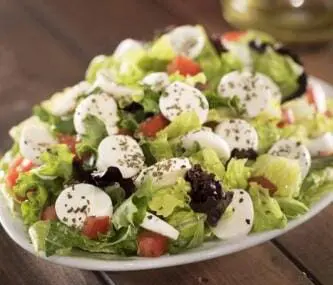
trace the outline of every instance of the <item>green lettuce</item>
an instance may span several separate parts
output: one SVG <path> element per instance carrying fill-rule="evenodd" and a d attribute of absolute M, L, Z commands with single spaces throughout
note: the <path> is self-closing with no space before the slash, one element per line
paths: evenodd
<path fill-rule="evenodd" d="M 155 139 L 147 141 L 148 145 L 149 145 L 150 153 L 152 154 L 156 161 L 159 161 L 164 159 L 168 159 L 174 157 L 173 150 L 166 133 L 162 133 L 162 134 L 156 137 Z"/>
<path fill-rule="evenodd" d="M 75 134 L 75 130 L 73 122 L 73 117 L 71 116 L 62 117 L 54 116 L 43 107 L 40 105 L 36 105 L 33 109 L 33 114 L 38 117 L 41 121 L 47 123 L 50 127 L 52 131 L 56 133 L 67 134 Z"/>
<path fill-rule="evenodd" d="M 286 216 L 289 219 L 294 219 L 306 213 L 309 209 L 305 204 L 298 200 L 292 198 L 284 197 L 276 197 L 276 199 L 282 211 Z"/>
<path fill-rule="evenodd" d="M 76 146 L 76 151 L 79 156 L 82 156 L 83 154 L 91 152 L 96 153 L 99 144 L 107 135 L 106 127 L 102 121 L 96 117 L 91 115 L 86 115 L 88 116 L 84 119 L 85 129 L 90 131 L 86 132 L 88 133 L 81 136 L 81 140 Z"/>
<path fill-rule="evenodd" d="M 328 118 L 327 117 L 326 115 L 318 113 L 316 113 L 313 117 L 306 119 L 302 120 L 299 124 L 304 126 L 305 127 L 307 131 L 307 135 L 310 137 L 317 137 L 327 132 L 333 132 L 333 120 Z"/>
<path fill-rule="evenodd" d="M 60 177 L 64 179 L 64 181 L 69 181 L 72 176 L 72 164 L 74 156 L 71 152 L 68 146 L 64 144 L 57 144 L 59 145 L 54 145 L 49 148 L 46 152 L 42 153 L 41 157 L 42 165 L 38 170 L 38 175 Z"/>
<path fill-rule="evenodd" d="M 273 194 L 276 196 L 285 197 L 297 197 L 299 194 L 302 178 L 300 167 L 297 160 L 290 159 L 282 157 L 274 156 L 267 154 L 259 156 L 253 166 L 253 170 L 252 177 L 263 176 L 271 182 L 277 187 L 277 191 Z"/>
<path fill-rule="evenodd" d="M 143 107 L 145 113 L 152 113 L 156 114 L 159 113 L 159 99 L 162 93 L 153 91 L 151 88 L 146 87 L 144 88 L 143 97 L 134 100 L 138 103 Z"/>
<path fill-rule="evenodd" d="M 173 120 L 167 127 L 160 131 L 157 135 L 160 136 L 166 134 L 169 140 L 170 139 L 171 139 L 179 137 L 191 131 L 197 130 L 200 129 L 201 125 L 199 118 L 195 112 L 193 111 L 187 111 L 189 112 L 184 112 L 182 113 Z"/>
<path fill-rule="evenodd" d="M 251 168 L 246 166 L 247 159 L 236 159 L 232 158 L 229 162 L 224 177 L 223 181 L 223 185 L 228 189 L 246 189 L 248 185 L 248 179 L 250 178 L 251 174 Z"/>
<path fill-rule="evenodd" d="M 268 47 L 263 54 L 252 51 L 253 57 L 254 71 L 262 73 L 270 77 L 279 87 L 281 91 L 283 97 L 287 97 L 297 90 L 298 86 L 298 78 L 300 74 L 299 72 L 295 70 L 292 60 L 289 56 L 282 55 L 274 51 L 272 48 Z"/>
<path fill-rule="evenodd" d="M 85 76 L 87 81 L 91 83 L 92 83 L 95 81 L 97 73 L 101 70 L 104 69 L 108 69 L 113 67 L 115 63 L 115 61 L 112 56 L 98 55 L 93 58 L 89 64 L 88 68 L 87 68 Z"/>
<path fill-rule="evenodd" d="M 205 226 L 206 214 L 196 213 L 190 210 L 182 210 L 173 213 L 169 218 L 168 216 L 167 222 L 176 228 L 180 233 L 178 239 L 170 242 L 169 247 L 169 253 L 177 253 L 182 251 L 186 249 L 194 248 L 200 246 L 204 242 L 205 234 Z"/>
<path fill-rule="evenodd" d="M 259 146 L 258 151 L 259 153 L 263 153 L 267 151 L 274 143 L 280 139 L 281 134 L 280 133 L 280 129 L 276 126 L 277 122 L 274 120 L 255 119 L 251 121 L 252 126 L 256 129 L 258 135 L 259 141 Z"/>
<path fill-rule="evenodd" d="M 205 169 L 208 172 L 214 174 L 218 180 L 222 180 L 224 176 L 225 170 L 223 163 L 222 163 L 217 154 L 214 150 L 209 148 L 205 148 L 191 155 L 190 159 L 193 165 L 194 164 L 200 164 L 204 170 Z"/>
<path fill-rule="evenodd" d="M 269 190 L 264 188 L 260 186 L 256 183 L 250 183 L 250 187 L 249 192 L 253 203 L 254 211 L 254 221 L 252 231 L 255 232 L 261 232 L 275 229 L 284 228 L 287 224 L 287 218 L 280 208 L 279 204 L 276 199 L 270 197 Z"/>
<path fill-rule="evenodd" d="M 241 116 L 240 115 L 244 114 L 245 109 L 242 106 L 240 102 L 239 97 L 235 96 L 231 97 L 225 97 L 219 96 L 215 91 L 211 91 L 209 90 L 205 92 L 206 97 L 209 104 L 210 109 L 214 109 L 225 108 L 229 109 L 232 114 Z"/>
<path fill-rule="evenodd" d="M 304 125 L 292 124 L 290 125 L 284 126 L 284 127 L 280 129 L 280 132 L 281 138 L 291 138 L 298 141 L 304 142 L 307 140 L 308 134 L 306 127 Z"/>
<path fill-rule="evenodd" d="M 203 72 L 199 72 L 199 73 L 193 76 L 189 75 L 183 76 L 185 75 L 180 74 L 178 70 L 177 72 L 173 73 L 174 74 L 169 75 L 169 82 L 171 82 L 171 83 L 176 81 L 179 82 L 183 82 L 187 84 L 192 86 L 196 86 L 198 84 L 205 84 L 207 83 L 207 79 L 205 74 Z"/>
<path fill-rule="evenodd" d="M 220 57 L 221 63 L 221 71 L 222 75 L 224 75 L 233 71 L 240 70 L 244 69 L 243 68 L 243 64 L 237 56 L 233 53 L 229 51 L 227 52 L 225 52 L 221 53 Z"/>
<path fill-rule="evenodd" d="M 156 214 L 165 218 L 170 216 L 176 210 L 187 208 L 189 208 L 189 203 L 190 199 L 187 193 L 190 191 L 190 187 L 189 183 L 184 180 L 183 178 L 179 178 L 174 185 L 161 188 L 157 189 L 153 192 L 152 197 L 148 204 L 149 209 L 155 212 Z"/>
<path fill-rule="evenodd" d="M 310 206 L 314 203 L 318 201 L 324 196 L 333 191 L 333 167 L 327 167 L 320 170 L 311 171 L 305 179 L 302 186 L 300 193 L 299 200 L 308 206 Z"/>

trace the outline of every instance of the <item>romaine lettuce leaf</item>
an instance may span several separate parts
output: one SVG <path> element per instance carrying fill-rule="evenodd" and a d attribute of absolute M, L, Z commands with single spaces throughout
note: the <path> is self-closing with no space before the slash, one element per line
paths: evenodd
<path fill-rule="evenodd" d="M 190 160 L 194 166 L 194 164 L 200 164 L 203 169 L 210 173 L 214 174 L 218 180 L 222 180 L 225 172 L 225 169 L 223 164 L 214 150 L 209 148 L 205 148 L 191 155 Z"/>
<path fill-rule="evenodd" d="M 280 139 L 280 130 L 277 126 L 277 121 L 275 120 L 266 120 L 260 119 L 259 118 L 251 121 L 251 125 L 256 129 L 258 135 L 259 141 L 259 146 L 258 151 L 259 153 L 263 153 L 267 151 L 274 143 Z"/>
<path fill-rule="evenodd" d="M 273 198 L 269 194 L 269 190 L 262 187 L 257 184 L 252 182 L 250 186 L 249 192 L 253 203 L 254 211 L 254 221 L 252 231 L 255 232 L 259 232 L 271 230 L 275 229 L 284 228 L 287 224 L 287 218 L 281 209 L 278 202 Z"/>
<path fill-rule="evenodd" d="M 173 213 L 169 218 L 168 216 L 167 222 L 176 228 L 180 233 L 179 238 L 175 241 L 171 241 L 169 245 L 169 253 L 177 253 L 182 251 L 188 249 L 200 246 L 203 242 L 205 237 L 205 227 L 204 223 L 206 219 L 206 214 L 196 213 L 190 210 L 186 211 L 182 210 Z"/>
<path fill-rule="evenodd" d="M 203 72 L 199 72 L 199 73 L 193 76 L 189 75 L 185 75 L 187 76 L 181 75 L 178 71 L 170 75 L 169 76 L 169 82 L 171 82 L 171 83 L 176 81 L 183 82 L 187 84 L 192 86 L 196 86 L 198 84 L 205 84 L 207 83 L 207 79 L 205 74 Z"/>
<path fill-rule="evenodd" d="M 97 72 L 103 69 L 106 69 L 111 68 L 115 65 L 115 61 L 112 56 L 98 55 L 93 58 L 89 64 L 88 68 L 87 68 L 85 76 L 87 81 L 91 83 L 93 83 L 94 82 L 96 78 Z"/>
<path fill-rule="evenodd" d="M 325 133 L 326 132 L 333 132 L 333 120 L 328 118 L 327 117 L 326 115 L 318 113 L 316 113 L 313 117 L 306 119 L 305 119 L 298 123 L 306 128 L 308 136 L 314 138 L 312 137 L 317 137 Z"/>
<path fill-rule="evenodd" d="M 223 186 L 227 188 L 228 189 L 246 189 L 248 185 L 248 179 L 250 178 L 251 174 L 251 168 L 246 166 L 247 159 L 236 159 L 232 158 L 228 163 L 226 171 L 224 177 L 223 182 Z"/>
<path fill-rule="evenodd" d="M 227 52 L 225 52 L 221 53 L 220 57 L 221 63 L 221 75 L 224 75 L 233 71 L 240 70 L 244 69 L 243 68 L 243 64 L 237 56 L 233 53 L 229 51 Z"/>
<path fill-rule="evenodd" d="M 286 216 L 289 219 L 294 219 L 306 213 L 309 209 L 305 204 L 298 200 L 292 198 L 284 197 L 276 197 L 276 199 L 282 211 Z"/>
<path fill-rule="evenodd" d="M 39 175 L 48 176 L 52 176 L 59 177 L 64 179 L 64 181 L 68 181 L 72 176 L 72 164 L 74 156 L 71 152 L 67 145 L 61 144 L 51 146 L 48 150 L 41 155 L 42 166 L 37 170 Z"/>
<path fill-rule="evenodd" d="M 157 189 L 153 192 L 152 197 L 148 204 L 149 209 L 155 212 L 156 214 L 165 218 L 170 216 L 176 210 L 187 208 L 189 208 L 189 203 L 190 199 L 187 193 L 190 191 L 190 187 L 189 183 L 184 180 L 183 178 L 179 178 L 175 185 Z"/>
<path fill-rule="evenodd" d="M 311 171 L 305 179 L 302 186 L 300 193 L 299 200 L 308 206 L 310 206 L 314 203 L 318 201 L 325 195 L 333 191 L 333 167 L 327 167 L 320 170 Z"/>
<path fill-rule="evenodd" d="M 85 127 L 85 128 L 90 131 L 86 134 L 81 136 L 81 140 L 76 146 L 76 151 L 79 156 L 81 156 L 86 153 L 93 152 L 91 153 L 96 153 L 98 145 L 102 140 L 104 138 L 107 136 L 107 132 L 104 123 L 96 117 L 91 115 L 86 115 L 88 116 L 84 119 Z"/>
<path fill-rule="evenodd" d="M 172 147 L 169 141 L 166 133 L 162 133 L 162 134 L 156 137 L 155 139 L 147 141 L 148 145 L 149 145 L 150 153 L 152 154 L 156 161 L 159 161 L 163 159 L 168 159 L 174 157 Z"/>

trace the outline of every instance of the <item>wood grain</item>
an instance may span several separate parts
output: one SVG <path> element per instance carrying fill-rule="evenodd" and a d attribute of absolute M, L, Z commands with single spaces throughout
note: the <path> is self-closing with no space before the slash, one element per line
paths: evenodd
<path fill-rule="evenodd" d="M 174 285 L 178 284 L 187 285 L 198 285 L 202 284 L 213 285 L 243 285 L 247 284 L 264 285 L 270 284 L 271 285 L 306 285 L 313 284 L 298 269 L 271 244 L 265 244 L 239 253 L 208 261 L 184 266 L 155 270 L 127 273 L 109 273 L 109 275 L 117 284 L 128 285 Z"/>

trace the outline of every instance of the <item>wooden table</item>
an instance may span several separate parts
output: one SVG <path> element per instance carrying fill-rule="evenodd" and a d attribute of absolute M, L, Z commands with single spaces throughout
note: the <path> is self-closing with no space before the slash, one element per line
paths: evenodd
<path fill-rule="evenodd" d="M 30 114 L 31 106 L 45 98 L 55 91 L 82 79 L 88 62 L 94 55 L 102 53 L 111 53 L 119 41 L 126 37 L 148 39 L 156 29 L 160 29 L 170 24 L 203 23 L 210 32 L 220 32 L 229 29 L 221 17 L 218 1 L 200 0 L 120 0 L 100 0 L 96 1 L 68 0 L 47 1 L 37 0 L 0 0 L 0 119 L 1 149 L 8 147 L 10 142 L 7 132 L 10 126 L 19 122 Z M 90 272 L 58 266 L 39 259 L 23 251 L 11 241 L 0 226 L 0 285 L 39 284 L 63 285 L 68 284 L 116 284 L 133 285 L 172 284 L 267 285 L 308 285 L 312 284 L 333 285 L 333 206 L 330 206 L 311 221 L 278 239 L 239 253 L 205 262 L 172 268 L 141 272 L 119 273 Z M 333 46 L 326 46 L 320 50 L 303 52 L 303 57 L 309 72 L 333 84 Z"/>

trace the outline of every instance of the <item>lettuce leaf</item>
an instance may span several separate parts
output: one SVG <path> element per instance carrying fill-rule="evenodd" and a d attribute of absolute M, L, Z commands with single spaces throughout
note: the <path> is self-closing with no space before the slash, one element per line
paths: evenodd
<path fill-rule="evenodd" d="M 251 123 L 256 130 L 258 135 L 259 141 L 259 145 L 258 152 L 261 153 L 265 153 L 275 142 L 279 140 L 281 135 L 280 133 L 280 129 L 276 126 L 277 122 L 278 121 L 272 120 L 268 120 L 260 119 L 259 118 L 251 121 Z"/>
<path fill-rule="evenodd" d="M 255 232 L 261 232 L 275 229 L 284 228 L 287 224 L 287 218 L 281 209 L 278 202 L 273 198 L 269 194 L 269 190 L 264 188 L 260 186 L 256 183 L 250 183 L 250 187 L 249 192 L 253 203 L 254 211 L 254 221 L 252 231 Z"/>
<path fill-rule="evenodd" d="M 42 166 L 38 170 L 38 174 L 45 176 L 53 176 L 63 178 L 65 182 L 70 180 L 72 176 L 72 164 L 74 156 L 71 152 L 67 145 L 62 144 L 58 144 L 50 147 L 46 152 L 42 153 L 41 157 L 41 161 L 43 162 Z"/>
<path fill-rule="evenodd" d="M 149 145 L 150 153 L 152 154 L 156 161 L 159 161 L 164 159 L 168 159 L 174 157 L 173 152 L 172 146 L 168 140 L 166 132 L 154 138 L 156 139 L 147 141 L 148 145 Z"/>
<path fill-rule="evenodd" d="M 333 192 L 333 167 L 329 167 L 319 170 L 311 171 L 305 179 L 302 186 L 300 193 L 299 200 L 308 206 L 310 206 L 314 203 L 320 200 L 322 197 L 331 192 Z"/>
<path fill-rule="evenodd" d="M 91 115 L 86 115 L 88 116 L 84 119 L 85 127 L 85 128 L 90 131 L 86 134 L 81 136 L 81 140 L 76 146 L 76 151 L 79 156 L 82 156 L 83 154 L 91 152 L 96 153 L 98 145 L 102 140 L 104 138 L 107 136 L 107 132 L 104 124 L 101 120 L 96 117 Z"/>
<path fill-rule="evenodd" d="M 220 58 L 221 62 L 221 66 L 222 70 L 221 71 L 222 75 L 224 75 L 233 71 L 240 70 L 244 69 L 243 68 L 243 64 L 237 56 L 235 56 L 235 54 L 229 51 L 230 52 L 225 52 L 221 53 Z"/>
<path fill-rule="evenodd" d="M 209 148 L 205 148 L 191 155 L 190 160 L 193 164 L 200 164 L 204 170 L 215 175 L 218 180 L 222 180 L 224 176 L 225 170 L 224 166 L 219 158 L 217 154 L 214 150 Z"/>
<path fill-rule="evenodd" d="M 195 130 L 200 129 L 201 125 L 200 121 L 197 115 L 194 111 L 190 111 L 188 112 L 184 112 L 182 113 L 173 120 L 167 127 L 160 131 L 157 135 L 159 136 L 166 135 L 168 139 L 172 139 L 178 137 L 179 137 L 191 131 Z"/>
<path fill-rule="evenodd" d="M 240 115 L 244 114 L 245 109 L 241 106 L 240 102 L 239 97 L 235 96 L 231 97 L 222 97 L 218 95 L 215 91 L 211 91 L 209 90 L 205 92 L 209 105 L 210 109 L 227 108 L 230 110 L 233 115 Z"/>
<path fill-rule="evenodd" d="M 170 83 L 177 81 L 183 82 L 187 84 L 192 86 L 196 86 L 198 84 L 205 84 L 207 83 L 207 79 L 205 74 L 203 72 L 199 72 L 199 73 L 193 76 L 189 75 L 183 76 L 185 75 L 180 74 L 178 70 L 177 72 L 173 73 L 174 74 L 169 75 L 169 82 L 172 82 Z"/>
<path fill-rule="evenodd" d="M 200 246 L 203 242 L 205 237 L 205 227 L 204 223 L 206 219 L 206 214 L 196 213 L 190 210 L 184 211 L 186 210 L 182 210 L 173 213 L 169 218 L 168 216 L 167 222 L 176 228 L 180 233 L 179 238 L 175 241 L 171 241 L 169 245 L 169 253 L 177 253 L 182 251 L 188 249 Z"/>
<path fill-rule="evenodd" d="M 299 195 L 302 179 L 300 167 L 297 160 L 290 159 L 282 157 L 274 156 L 267 154 L 259 156 L 253 166 L 253 170 L 252 177 L 264 176 L 264 177 L 277 186 L 277 190 L 274 194 L 274 196 L 287 197 L 296 197 Z"/>
<path fill-rule="evenodd" d="M 304 126 L 305 127 L 307 131 L 307 135 L 312 138 L 317 137 L 325 133 L 326 132 L 333 132 L 333 120 L 328 118 L 327 117 L 326 115 L 318 113 L 316 113 L 313 117 L 306 119 L 302 120 L 299 124 Z"/>
<path fill-rule="evenodd" d="M 103 69 L 106 69 L 114 67 L 115 61 L 112 56 L 98 55 L 93 58 L 89 64 L 87 69 L 86 72 L 85 77 L 88 82 L 92 83 L 94 82 L 96 78 L 97 72 Z"/>
<path fill-rule="evenodd" d="M 298 200 L 292 198 L 284 197 L 276 197 L 276 199 L 281 209 L 288 219 L 294 219 L 306 213 L 309 209 L 305 204 Z"/>
<path fill-rule="evenodd" d="M 148 204 L 149 209 L 155 212 L 156 214 L 165 218 L 170 216 L 176 209 L 178 210 L 180 209 L 189 208 L 189 203 L 190 199 L 187 193 L 190 191 L 190 187 L 189 183 L 184 180 L 183 178 L 179 178 L 175 185 L 170 186 L 158 189 L 153 192 L 152 197 Z"/>
<path fill-rule="evenodd" d="M 228 163 L 226 172 L 225 173 L 223 181 L 223 186 L 227 188 L 228 189 L 246 189 L 248 185 L 248 179 L 250 178 L 251 174 L 251 168 L 246 166 L 247 159 L 236 159 L 232 158 Z"/>
<path fill-rule="evenodd" d="M 54 116 L 43 107 L 40 105 L 36 105 L 33 109 L 33 114 L 38 117 L 41 121 L 47 123 L 50 127 L 53 132 L 58 133 L 67 134 L 71 134 L 69 135 L 75 134 L 75 130 L 72 116 L 66 116 L 66 118 L 62 117 Z"/>

